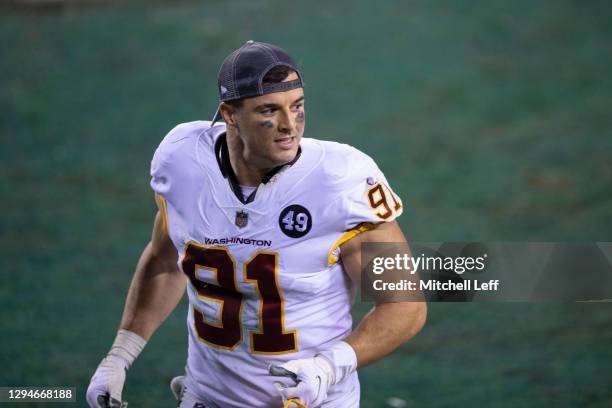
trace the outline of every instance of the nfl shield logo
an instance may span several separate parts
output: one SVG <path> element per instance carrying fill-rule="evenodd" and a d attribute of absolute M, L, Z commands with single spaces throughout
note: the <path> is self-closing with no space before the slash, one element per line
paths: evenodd
<path fill-rule="evenodd" d="M 248 222 L 248 215 L 246 212 L 242 211 L 237 211 L 236 214 L 235 221 L 235 225 L 240 228 L 243 228 L 247 226 Z"/>

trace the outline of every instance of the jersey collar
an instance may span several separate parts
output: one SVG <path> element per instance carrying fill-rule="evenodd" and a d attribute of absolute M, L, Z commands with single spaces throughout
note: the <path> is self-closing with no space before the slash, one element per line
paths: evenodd
<path fill-rule="evenodd" d="M 215 146 L 215 154 L 222 176 L 227 179 L 233 192 L 236 196 L 243 204 L 247 204 L 253 201 L 256 195 L 258 188 L 255 189 L 248 197 L 244 197 L 236 176 L 230 162 L 228 145 L 227 147 L 226 133 L 224 131 L 217 139 Z M 273 176 L 286 166 L 291 166 L 296 163 L 301 155 L 301 146 L 298 146 L 298 150 L 295 157 L 290 162 L 276 167 L 269 171 L 264 177 L 261 184 L 267 184 Z"/>

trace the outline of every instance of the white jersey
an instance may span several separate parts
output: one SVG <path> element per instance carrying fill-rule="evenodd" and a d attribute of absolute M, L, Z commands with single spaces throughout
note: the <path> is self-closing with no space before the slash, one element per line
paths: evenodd
<path fill-rule="evenodd" d="M 339 245 L 373 224 L 394 219 L 402 212 L 402 205 L 371 158 L 349 145 L 304 138 L 301 142 L 301 154 L 293 164 L 285 166 L 268 181 L 259 186 L 252 201 L 246 204 L 237 198 L 219 165 L 215 145 L 220 135 L 225 134 L 225 124 L 220 123 L 211 128 L 209 122 L 197 121 L 176 126 L 164 139 L 156 151 L 151 166 L 151 186 L 162 198 L 167 231 L 179 254 L 179 266 L 189 279 L 187 291 L 190 305 L 187 322 L 189 337 L 187 371 L 191 380 L 187 387 L 215 407 L 282 407 L 281 398 L 272 383 L 280 378 L 268 375 L 268 366 L 294 359 L 312 357 L 327 346 L 348 336 L 352 327 L 351 310 L 355 289 L 339 261 Z M 356 373 L 330 389 L 329 400 L 340 398 L 343 393 L 358 391 L 359 384 Z"/>

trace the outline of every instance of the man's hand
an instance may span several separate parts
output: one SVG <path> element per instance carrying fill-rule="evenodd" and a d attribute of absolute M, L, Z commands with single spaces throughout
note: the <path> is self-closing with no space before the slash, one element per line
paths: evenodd
<path fill-rule="evenodd" d="M 108 354 L 102 361 L 96 370 L 90 382 L 86 395 L 87 402 L 91 408 L 121 408 L 127 406 L 127 403 L 122 403 L 122 393 L 126 375 L 126 372 L 145 346 L 147 341 L 136 333 L 123 329 L 118 331 L 117 336 Z"/>
<path fill-rule="evenodd" d="M 357 369 L 357 357 L 352 347 L 344 341 L 338 341 L 316 355 L 312 358 L 292 360 L 279 366 L 270 366 L 269 371 L 271 375 L 289 377 L 295 382 L 295 386 L 287 386 L 278 382 L 274 383 L 281 395 L 284 403 L 292 399 L 298 399 L 300 403 L 310 408 L 316 408 L 326 400 L 328 391 L 331 386 L 340 382 Z M 303 406 L 294 402 L 295 405 Z"/>
<path fill-rule="evenodd" d="M 121 406 L 122 394 L 127 368 L 127 362 L 120 357 L 112 356 L 107 356 L 102 361 L 98 367 L 91 380 L 86 394 L 86 398 L 88 403 L 91 408 L 103 408 Z"/>
<path fill-rule="evenodd" d="M 308 408 L 315 408 L 322 404 L 326 398 L 329 387 L 333 384 L 334 376 L 334 371 L 331 363 L 325 357 L 317 356 L 313 358 L 292 360 L 279 366 L 270 366 L 270 374 L 274 376 L 284 376 L 292 378 L 296 383 L 294 386 L 287 386 L 279 382 L 274 383 L 282 397 L 285 405 L 289 399 L 297 399 Z"/>

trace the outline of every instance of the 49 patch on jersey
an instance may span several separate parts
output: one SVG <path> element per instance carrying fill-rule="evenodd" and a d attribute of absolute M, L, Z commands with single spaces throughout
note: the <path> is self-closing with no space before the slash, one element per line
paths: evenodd
<path fill-rule="evenodd" d="M 293 204 L 283 209 L 280 214 L 279 219 L 279 227 L 284 234 L 292 238 L 300 238 L 306 235 L 312 229 L 312 217 L 309 211 L 304 207 L 297 204 Z"/>

